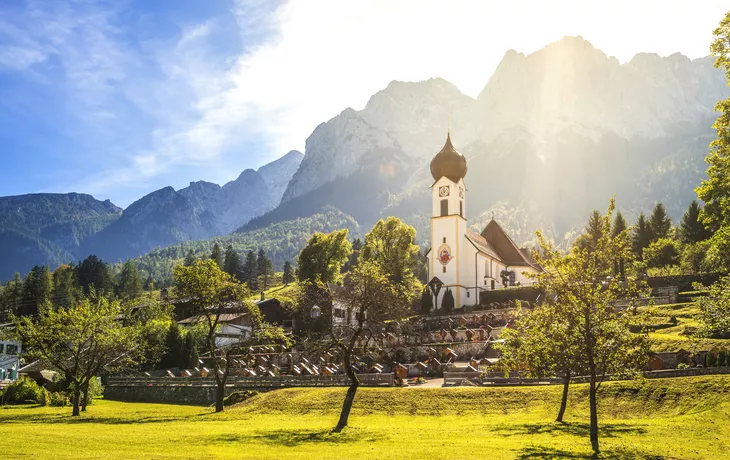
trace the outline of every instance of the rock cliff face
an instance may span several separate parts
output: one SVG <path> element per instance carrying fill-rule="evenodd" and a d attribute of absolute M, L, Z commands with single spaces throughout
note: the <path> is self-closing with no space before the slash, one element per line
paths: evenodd
<path fill-rule="evenodd" d="M 723 73 L 713 67 L 712 57 L 693 60 L 679 54 L 663 57 L 642 52 L 623 65 L 579 37 L 567 37 L 529 55 L 509 50 L 477 98 L 470 98 L 442 78 L 413 83 L 395 82 L 373 96 L 363 110 L 348 109 L 315 129 L 307 141 L 304 160 L 288 186 L 280 207 L 256 224 L 288 218 L 316 196 L 318 207 L 336 205 L 341 196 L 358 192 L 341 186 L 367 163 L 378 165 L 383 151 L 409 164 L 388 187 L 389 204 L 379 215 L 395 214 L 419 223 L 428 211 L 428 161 L 442 147 L 450 117 L 453 142 L 469 159 L 469 172 L 465 180 L 470 191 L 467 209 L 474 218 L 496 205 L 539 210 L 540 222 L 524 220 L 525 225 L 555 228 L 556 236 L 582 226 L 585 212 L 605 206 L 609 197 L 617 193 L 620 207 L 631 217 L 634 211 L 647 211 L 654 201 L 664 201 L 676 219 L 693 197 L 692 190 L 707 169 L 703 161 L 711 136 L 715 102 L 730 95 Z M 322 201 L 335 184 L 339 195 Z M 373 206 L 380 206 L 382 200 L 370 200 Z M 372 216 L 375 210 L 370 208 L 365 215 Z M 362 181 L 353 180 L 361 189 Z"/>
<path fill-rule="evenodd" d="M 93 253 L 106 260 L 113 261 L 136 256 L 159 246 L 163 247 L 184 241 L 202 239 L 229 233 L 255 217 L 273 209 L 274 205 L 264 179 L 255 170 L 247 169 L 237 179 L 222 186 L 204 181 L 194 182 L 177 192 L 170 186 L 148 194 L 125 209 L 120 219 L 107 227 L 92 238 L 82 247 L 83 256 Z"/>
<path fill-rule="evenodd" d="M 299 167 L 304 156 L 302 153 L 296 150 L 292 150 L 282 157 L 272 162 L 260 167 L 257 171 L 264 180 L 269 190 L 272 202 L 277 205 L 280 203 L 283 195 L 289 182 Z"/>

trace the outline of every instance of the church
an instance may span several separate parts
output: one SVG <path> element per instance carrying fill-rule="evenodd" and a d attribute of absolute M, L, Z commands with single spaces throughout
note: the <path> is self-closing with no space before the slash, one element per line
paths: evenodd
<path fill-rule="evenodd" d="M 480 234 L 467 228 L 466 207 L 467 191 L 464 180 L 467 173 L 466 158 L 453 147 L 449 131 L 444 147 L 435 155 L 430 164 L 430 170 L 434 180 L 432 185 L 431 246 L 426 253 L 431 291 L 438 296 L 434 303 L 434 308 L 440 308 L 445 291 L 452 290 L 456 308 L 466 305 L 475 305 L 479 303 L 480 292 L 511 286 L 517 286 L 533 283 L 526 273 L 536 273 L 542 270 L 532 259 L 528 251 L 519 248 L 493 218 Z"/>

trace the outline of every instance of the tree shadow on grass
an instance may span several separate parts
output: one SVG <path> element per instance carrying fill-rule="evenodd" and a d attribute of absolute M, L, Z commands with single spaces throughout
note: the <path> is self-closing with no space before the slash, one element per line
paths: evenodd
<path fill-rule="evenodd" d="M 135 424 L 158 423 L 163 423 L 186 420 L 187 417 L 161 417 L 149 416 L 136 418 L 102 417 L 87 416 L 83 415 L 74 417 L 69 414 L 21 414 L 5 415 L 0 412 L 0 424 L 25 423 L 62 424 L 101 424 L 118 425 Z"/>
<path fill-rule="evenodd" d="M 499 425 L 494 428 L 505 436 L 544 434 L 566 434 L 581 437 L 588 437 L 590 433 L 590 424 L 577 422 L 553 422 L 549 423 L 529 423 L 513 425 Z M 625 434 L 646 434 L 646 429 L 642 427 L 628 424 L 614 424 L 608 423 L 599 425 L 599 437 L 613 438 Z"/>
<path fill-rule="evenodd" d="M 255 434 L 226 434 L 212 438 L 216 442 L 227 442 L 236 443 L 256 441 L 273 444 L 278 446 L 293 447 L 308 443 L 317 444 L 343 444 L 365 440 L 374 442 L 375 438 L 368 438 L 368 434 L 350 430 L 340 433 L 332 433 L 331 429 L 324 429 L 322 430 L 281 430 L 262 432 Z"/>
<path fill-rule="evenodd" d="M 666 457 L 637 452 L 624 449 L 606 450 L 598 454 L 587 454 L 574 452 L 542 446 L 532 446 L 524 448 L 520 451 L 517 458 L 521 460 L 569 459 L 614 460 L 627 460 L 631 459 L 642 460 L 662 460 Z"/>

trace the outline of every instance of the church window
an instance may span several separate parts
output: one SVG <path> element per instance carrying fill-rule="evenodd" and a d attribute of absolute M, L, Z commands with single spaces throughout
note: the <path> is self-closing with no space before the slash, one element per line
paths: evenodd
<path fill-rule="evenodd" d="M 461 217 L 465 216 L 463 214 L 463 201 L 460 201 L 460 215 Z"/>
<path fill-rule="evenodd" d="M 447 216 L 448 214 L 448 200 L 441 200 L 441 205 L 440 203 L 441 209 L 441 216 Z"/>
<path fill-rule="evenodd" d="M 443 266 L 442 268 L 442 272 L 445 273 L 446 273 L 446 266 Z"/>
<path fill-rule="evenodd" d="M 445 245 L 446 241 L 446 237 L 443 237 L 443 242 Z"/>
<path fill-rule="evenodd" d="M 470 296 L 470 292 L 468 291 L 465 293 L 468 295 L 466 295 L 468 299 Z"/>

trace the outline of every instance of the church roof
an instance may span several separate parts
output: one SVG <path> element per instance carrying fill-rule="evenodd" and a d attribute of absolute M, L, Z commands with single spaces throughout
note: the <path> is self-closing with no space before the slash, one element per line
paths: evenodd
<path fill-rule="evenodd" d="M 483 236 L 477 233 L 472 231 L 467 228 L 465 236 L 478 250 L 488 255 L 497 259 L 501 259 L 500 255 L 496 251 Z"/>
<path fill-rule="evenodd" d="M 532 261 L 532 257 L 526 254 L 520 249 L 495 220 L 491 220 L 482 232 L 480 236 L 499 254 L 499 258 L 508 265 L 525 266 L 529 266 L 540 270 L 540 267 Z"/>
<path fill-rule="evenodd" d="M 455 183 L 466 176 L 467 170 L 466 158 L 454 148 L 450 138 L 450 132 L 449 132 L 444 146 L 439 153 L 435 155 L 430 164 L 430 171 L 435 181 L 437 181 L 442 177 L 446 177 Z"/>

